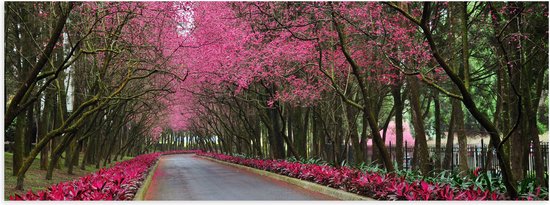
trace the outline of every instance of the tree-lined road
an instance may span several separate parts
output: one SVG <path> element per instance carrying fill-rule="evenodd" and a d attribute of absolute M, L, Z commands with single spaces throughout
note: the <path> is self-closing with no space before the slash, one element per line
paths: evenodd
<path fill-rule="evenodd" d="M 161 158 L 150 185 L 145 196 L 145 200 L 335 200 L 334 198 L 314 192 L 303 189 L 294 185 L 264 177 L 247 171 L 214 162 L 191 155 L 168 155 Z"/>

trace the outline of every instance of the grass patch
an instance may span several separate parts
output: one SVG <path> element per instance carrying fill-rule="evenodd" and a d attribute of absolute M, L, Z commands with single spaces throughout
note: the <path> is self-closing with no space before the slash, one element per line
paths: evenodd
<path fill-rule="evenodd" d="M 5 177 L 4 184 L 4 199 L 8 200 L 10 195 L 17 194 L 23 194 L 30 190 L 36 191 L 45 189 L 50 186 L 57 183 L 66 181 L 70 181 L 77 178 L 84 176 L 97 171 L 94 165 L 87 165 L 83 171 L 78 167 L 74 167 L 73 172 L 75 174 L 71 175 L 67 174 L 68 169 L 63 166 L 63 159 L 58 160 L 62 163 L 61 169 L 54 169 L 53 173 L 52 180 L 46 180 L 45 178 L 47 171 L 45 170 L 40 170 L 40 162 L 39 158 L 35 159 L 33 163 L 29 169 L 26 174 L 24 188 L 25 191 L 19 191 L 14 189 L 16 184 L 16 177 L 12 176 L 13 172 L 12 165 L 13 167 L 13 154 L 5 152 L 4 155 L 4 173 Z M 116 162 L 127 160 L 133 157 L 124 157 Z M 113 166 L 115 162 L 113 162 L 106 167 Z M 82 155 L 81 154 L 79 161 L 80 163 L 82 159 Z"/>

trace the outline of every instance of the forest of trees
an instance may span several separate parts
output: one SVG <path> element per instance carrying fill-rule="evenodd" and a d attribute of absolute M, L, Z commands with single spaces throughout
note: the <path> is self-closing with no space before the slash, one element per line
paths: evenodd
<path fill-rule="evenodd" d="M 40 168 L 48 170 L 46 179 L 51 179 L 53 170 L 61 166 L 61 155 L 70 174 L 76 168 L 84 169 L 86 164 L 95 164 L 97 168 L 126 155 L 135 156 L 153 147 L 156 119 L 162 118 L 159 112 L 164 106 L 161 100 L 171 91 L 171 84 L 185 80 L 185 74 L 177 60 L 177 48 L 166 44 L 176 45 L 178 32 L 174 29 L 164 31 L 162 25 L 171 26 L 177 25 L 176 10 L 171 3 L 160 4 L 155 8 L 147 8 L 139 4 L 127 5 L 114 2 L 110 3 L 37 2 L 7 2 L 5 6 L 5 90 L 5 141 L 11 142 L 9 146 L 13 152 L 13 174 L 17 176 L 17 188 L 22 189 L 25 175 L 36 156 L 40 155 Z"/>
<path fill-rule="evenodd" d="M 468 136 L 476 135 L 489 136 L 490 152 L 496 152 L 496 158 L 486 160 L 498 162 L 508 195 L 517 196 L 517 183 L 527 177 L 528 154 L 534 151 L 535 177 L 541 182 L 545 181 L 545 171 L 540 144 L 548 129 L 548 2 L 424 2 L 420 3 L 336 2 L 193 2 L 71 3 L 67 2 L 27 3 L 7 2 L 5 12 L 5 103 L 5 140 L 13 143 L 14 175 L 18 175 L 18 187 L 22 188 L 25 173 L 37 155 L 41 155 L 40 167 L 52 172 L 64 153 L 64 166 L 77 167 L 86 164 L 104 164 L 121 156 L 169 149 L 196 148 L 216 152 L 279 159 L 291 157 L 298 159 L 318 158 L 335 165 L 348 164 L 375 163 L 390 171 L 403 169 L 403 163 L 393 162 L 385 142 L 388 125 L 394 120 L 396 137 L 394 144 L 396 159 L 403 159 L 403 122 L 411 123 L 414 140 L 413 168 L 425 175 L 433 174 L 430 164 L 438 170 L 451 170 L 450 157 L 455 143 L 459 147 L 460 163 L 456 173 L 464 173 L 472 169 L 466 161 Z M 441 159 L 430 153 L 427 141 L 434 137 L 436 150 L 445 150 L 445 158 Z M 369 162 L 366 152 L 368 139 L 372 139 L 374 150 Z M 79 163 L 79 155 L 86 156 Z"/>

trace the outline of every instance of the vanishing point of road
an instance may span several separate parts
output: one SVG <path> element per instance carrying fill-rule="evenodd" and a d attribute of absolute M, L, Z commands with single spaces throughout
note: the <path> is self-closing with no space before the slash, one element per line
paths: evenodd
<path fill-rule="evenodd" d="M 168 155 L 161 158 L 150 185 L 145 196 L 145 200 L 337 200 L 331 197 L 304 189 L 288 183 L 261 176 L 248 171 L 215 162 L 189 154 L 180 154 L 176 155 Z"/>

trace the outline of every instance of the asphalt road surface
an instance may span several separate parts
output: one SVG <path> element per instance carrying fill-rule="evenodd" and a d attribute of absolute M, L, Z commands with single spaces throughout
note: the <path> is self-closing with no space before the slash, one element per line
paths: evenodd
<path fill-rule="evenodd" d="M 177 155 L 170 155 L 161 157 L 151 183 L 145 195 L 145 200 L 337 200 L 328 196 L 307 190 L 288 183 L 261 176 L 250 172 L 197 157 L 192 154 L 181 154 Z"/>

